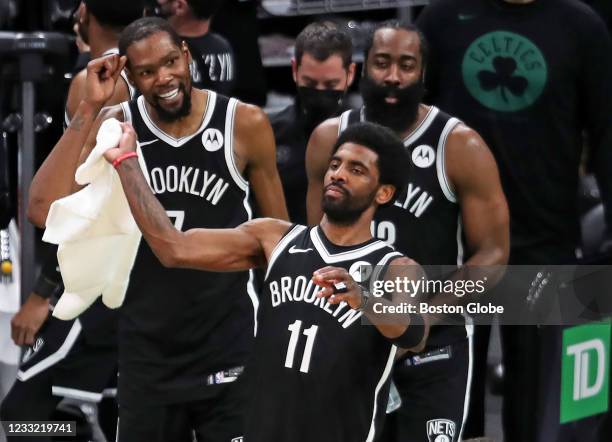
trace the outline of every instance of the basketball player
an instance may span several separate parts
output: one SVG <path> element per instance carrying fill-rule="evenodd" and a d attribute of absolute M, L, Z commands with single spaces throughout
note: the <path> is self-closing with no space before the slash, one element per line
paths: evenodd
<path fill-rule="evenodd" d="M 51 298 L 61 294 L 63 287 L 55 253 L 51 253 L 44 264 L 33 290 L 11 322 L 12 338 L 17 345 L 27 346 L 21 363 L 16 382 L 2 404 L 1 414 L 2 420 L 48 420 L 62 398 L 72 398 L 94 403 L 101 401 L 103 390 L 115 383 L 117 363 L 116 327 L 118 314 L 102 306 L 99 300 L 81 318 L 66 323 L 49 316 Z M 142 16 L 144 7 L 141 1 L 126 2 L 119 0 L 84 0 L 80 5 L 77 13 L 79 24 L 79 35 L 90 44 L 91 56 L 96 59 L 110 53 L 118 53 L 117 44 L 121 30 L 130 23 Z M 82 70 L 72 79 L 66 103 L 65 119 L 68 126 L 70 117 L 74 114 L 77 103 L 84 98 L 86 70 Z M 134 91 L 123 73 L 123 80 L 119 81 L 113 95 L 105 104 L 113 105 L 134 97 Z M 46 439 L 37 437 L 38 442 Z"/>
<path fill-rule="evenodd" d="M 249 203 L 249 182 L 253 189 L 257 205 L 263 215 L 287 219 L 282 190 L 275 165 L 274 140 L 268 120 L 260 109 L 208 91 L 192 88 L 189 71 L 190 53 L 167 21 L 157 18 L 143 18 L 124 29 L 119 42 L 121 56 L 111 55 L 89 63 L 85 99 L 80 102 L 69 127 L 52 152 L 54 163 L 46 163 L 51 171 L 69 166 L 70 173 L 52 175 L 47 186 L 32 195 L 31 202 L 45 215 L 50 202 L 68 193 L 79 156 L 85 156 L 93 147 L 98 127 L 104 119 L 112 117 L 131 122 L 136 129 L 143 158 L 153 190 L 179 230 L 197 227 L 233 227 L 251 218 L 252 212 Z M 238 381 L 254 334 L 254 315 L 257 301 L 251 286 L 253 276 L 248 273 L 227 274 L 164 269 L 143 240 L 136 257 L 119 322 L 119 441 L 191 441 L 194 430 L 198 440 L 227 441 L 242 436 L 241 405 L 243 392 Z M 120 72 L 127 60 L 128 77 L 142 95 L 135 101 L 104 109 L 96 118 L 107 98 L 112 95 Z"/>
<path fill-rule="evenodd" d="M 311 228 L 273 219 L 261 219 L 244 223 L 232 229 L 192 229 L 183 233 L 176 230 L 149 188 L 136 159 L 136 135 L 128 123 L 123 125 L 124 132 L 119 147 L 108 151 L 105 156 L 117 169 L 132 212 L 145 238 L 158 258 L 168 267 L 198 268 L 209 271 L 234 271 L 257 267 L 268 267 L 261 298 L 256 344 L 246 373 L 251 384 L 245 440 L 252 442 L 288 441 L 295 442 L 342 442 L 373 441 L 380 428 L 378 418 L 385 409 L 388 380 L 396 351 L 394 343 L 407 348 L 423 347 L 428 327 L 422 315 L 414 314 L 397 321 L 379 322 L 366 290 L 352 279 L 356 267 L 372 269 L 359 278 L 366 288 L 386 266 L 392 264 L 398 276 L 415 277 L 419 271 L 413 262 L 370 234 L 370 224 L 377 207 L 392 202 L 396 190 L 404 187 L 408 158 L 398 138 L 389 130 L 373 123 L 362 123 L 348 128 L 333 146 L 325 179 L 325 189 L 322 200 L 324 215 L 320 225 Z M 361 326 L 358 320 L 363 315 L 373 323 Z M 389 306 L 394 299 L 384 300 Z"/>
<path fill-rule="evenodd" d="M 421 104 L 426 47 L 420 32 L 411 25 L 394 22 L 385 22 L 374 29 L 366 43 L 364 68 L 360 86 L 365 106 L 358 111 L 347 111 L 338 118 L 327 120 L 314 131 L 307 149 L 306 167 L 309 179 L 308 204 L 309 223 L 315 224 L 321 217 L 320 199 L 326 166 L 324 161 L 342 131 L 359 121 L 374 121 L 390 128 L 403 139 L 404 149 L 410 153 L 412 161 L 406 172 L 411 176 L 406 191 L 398 195 L 394 204 L 380 210 L 375 214 L 372 233 L 425 266 L 486 266 L 505 263 L 508 255 L 508 213 L 495 162 L 488 148 L 477 133 L 435 107 Z M 468 394 L 471 368 L 470 337 L 471 327 L 437 326 L 432 328 L 425 351 L 416 356 L 408 355 L 397 362 L 394 379 L 402 398 L 402 408 L 389 417 L 387 439 L 406 442 L 432 440 L 439 435 L 460 441 Z M 430 279 L 442 276 L 430 272 Z"/>

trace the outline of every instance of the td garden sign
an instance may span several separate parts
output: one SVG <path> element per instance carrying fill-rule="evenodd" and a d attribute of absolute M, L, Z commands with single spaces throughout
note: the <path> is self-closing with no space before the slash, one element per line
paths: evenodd
<path fill-rule="evenodd" d="M 608 411 L 609 405 L 610 345 L 611 324 L 608 320 L 604 322 L 583 325 L 566 329 L 563 336 L 562 368 L 560 422 L 565 423 Z"/>

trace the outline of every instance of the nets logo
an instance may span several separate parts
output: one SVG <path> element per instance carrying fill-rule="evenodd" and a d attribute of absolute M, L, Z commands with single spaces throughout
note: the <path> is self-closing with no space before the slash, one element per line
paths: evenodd
<path fill-rule="evenodd" d="M 412 155 L 412 160 L 415 165 L 420 168 L 428 168 L 434 163 L 435 159 L 435 153 L 432 147 L 427 145 L 419 145 L 413 150 Z"/>
<path fill-rule="evenodd" d="M 202 143 L 206 150 L 210 152 L 214 152 L 220 149 L 223 145 L 224 140 L 222 133 L 217 129 L 213 128 L 209 128 L 204 131 L 202 138 Z"/>
<path fill-rule="evenodd" d="M 454 442 L 455 430 L 456 427 L 454 422 L 446 419 L 433 419 L 435 420 L 430 420 L 426 423 L 427 431 L 428 438 L 429 442 Z"/>

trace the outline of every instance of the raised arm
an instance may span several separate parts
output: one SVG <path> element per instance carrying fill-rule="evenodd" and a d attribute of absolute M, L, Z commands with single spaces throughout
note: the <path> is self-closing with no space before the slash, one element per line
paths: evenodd
<path fill-rule="evenodd" d="M 290 226 L 289 222 L 273 219 L 259 219 L 245 223 L 233 229 L 191 229 L 185 232 L 178 231 L 170 221 L 164 209 L 150 189 L 134 156 L 116 164 L 120 179 L 132 213 L 144 237 L 162 264 L 168 267 L 180 267 L 216 271 L 235 271 L 264 266 L 275 245 Z M 136 152 L 136 135 L 130 124 L 122 123 L 124 134 L 118 148 L 108 150 L 104 157 L 111 163 L 127 153 Z"/>
<path fill-rule="evenodd" d="M 259 107 L 242 103 L 239 103 L 236 111 L 234 141 L 236 145 L 234 151 L 237 156 L 244 155 L 245 171 L 255 196 L 261 216 L 285 220 L 289 220 L 282 187 L 276 164 L 276 156 L 275 141 L 270 123 L 267 116 Z"/>
<path fill-rule="evenodd" d="M 125 58 L 120 58 L 116 55 L 111 55 L 91 61 L 88 65 L 85 92 L 85 97 L 78 105 L 69 126 L 34 176 L 31 184 L 28 205 L 28 219 L 34 224 L 40 227 L 44 226 L 51 203 L 56 200 L 72 193 L 74 186 L 74 174 L 79 164 L 95 143 L 95 136 L 102 121 L 113 116 L 121 118 L 122 114 L 118 109 L 112 109 L 99 116 L 101 109 L 108 99 L 113 96 L 116 82 L 125 63 Z"/>
<path fill-rule="evenodd" d="M 475 131 L 463 125 L 459 125 L 451 133 L 447 142 L 445 163 L 448 176 L 461 208 L 462 221 L 470 257 L 464 264 L 474 266 L 490 266 L 507 264 L 509 251 L 509 215 L 506 200 L 502 190 L 497 166 L 494 158 L 487 145 Z"/>
<path fill-rule="evenodd" d="M 307 202 L 307 209 L 308 225 L 314 225 L 318 224 L 323 215 L 321 203 L 323 192 L 323 187 L 324 177 L 328 167 L 332 149 L 338 137 L 338 132 L 339 118 L 334 118 L 325 121 L 318 126 L 312 133 L 307 146 L 305 162 L 308 181 Z"/>

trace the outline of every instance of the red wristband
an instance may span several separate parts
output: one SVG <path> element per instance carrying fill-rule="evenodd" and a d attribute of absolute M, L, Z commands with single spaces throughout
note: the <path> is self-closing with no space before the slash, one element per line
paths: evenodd
<path fill-rule="evenodd" d="M 112 167 L 117 168 L 120 163 L 126 159 L 134 157 L 137 157 L 138 155 L 137 153 L 133 151 L 134 152 L 129 152 L 122 155 L 118 157 L 112 162 Z"/>

